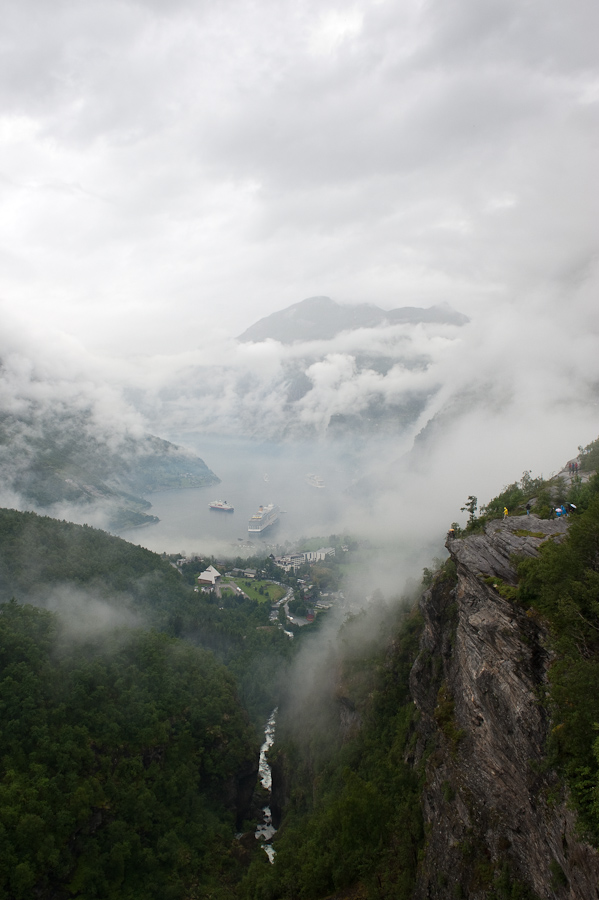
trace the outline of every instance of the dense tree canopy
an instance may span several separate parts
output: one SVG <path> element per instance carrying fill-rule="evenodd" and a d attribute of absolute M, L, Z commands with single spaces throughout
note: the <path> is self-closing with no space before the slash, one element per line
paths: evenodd
<path fill-rule="evenodd" d="M 586 488 L 583 500 L 586 510 L 572 519 L 567 539 L 561 543 L 546 541 L 538 559 L 523 562 L 519 568 L 520 582 L 519 599 L 529 607 L 531 614 L 538 614 L 549 623 L 554 659 L 550 672 L 550 699 L 554 723 L 550 747 L 551 761 L 565 772 L 584 823 L 591 833 L 594 843 L 599 846 L 599 742 L 597 738 L 599 727 L 599 641 L 599 476 L 595 476 Z"/>
<path fill-rule="evenodd" d="M 69 605 L 70 615 L 75 615 L 93 600 L 99 600 L 125 620 L 132 619 L 147 627 L 153 627 L 212 651 L 238 678 L 241 697 L 257 726 L 265 720 L 278 701 L 282 674 L 294 647 L 281 630 L 265 631 L 260 629 L 269 624 L 270 605 L 242 598 L 220 603 L 216 597 L 194 592 L 192 585 L 167 560 L 152 552 L 96 529 L 29 513 L 0 509 L 0 598 L 51 606 L 75 592 L 76 609 Z"/>
<path fill-rule="evenodd" d="M 0 607 L 0 759 L 0 897 L 62 896 L 110 898 L 188 897 L 190 885 L 211 876 L 211 853 L 228 840 L 234 821 L 235 776 L 253 757 L 255 746 L 249 724 L 238 702 L 233 678 L 206 652 L 156 632 L 121 629 L 103 637 L 84 641 L 66 640 L 60 620 L 52 613 L 11 602 Z"/>
<path fill-rule="evenodd" d="M 0 617 L 0 898 L 51 897 L 112 898 L 229 897 L 239 877 L 239 846 L 232 840 L 236 824 L 236 779 L 258 767 L 258 730 L 278 701 L 288 659 L 296 644 L 269 622 L 270 605 L 238 597 L 229 602 L 195 591 L 166 559 L 95 529 L 12 510 L 0 510 Z M 102 615 L 89 619 L 94 608 Z"/>

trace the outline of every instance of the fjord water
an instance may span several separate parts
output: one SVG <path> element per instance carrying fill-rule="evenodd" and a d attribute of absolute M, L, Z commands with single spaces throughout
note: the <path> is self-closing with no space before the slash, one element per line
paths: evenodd
<path fill-rule="evenodd" d="M 253 535 L 251 539 L 256 548 L 293 541 L 305 534 L 327 535 L 341 527 L 342 515 L 348 504 L 347 486 L 356 470 L 356 462 L 346 457 L 341 461 L 338 453 L 319 444 L 285 444 L 263 443 L 225 437 L 187 435 L 171 438 L 197 452 L 221 480 L 220 484 L 194 489 L 165 491 L 146 495 L 153 507 L 148 512 L 160 518 L 156 524 L 121 532 L 120 537 L 158 552 L 185 553 L 225 552 L 239 545 L 239 555 L 248 556 L 251 552 L 245 545 L 248 540 L 247 522 L 260 505 L 277 504 L 282 510 L 279 522 L 260 536 Z M 234 514 L 211 510 L 208 505 L 213 499 L 225 500 L 235 508 Z M 309 484 L 305 478 L 311 472 L 323 478 L 324 488 L 318 488 Z"/>

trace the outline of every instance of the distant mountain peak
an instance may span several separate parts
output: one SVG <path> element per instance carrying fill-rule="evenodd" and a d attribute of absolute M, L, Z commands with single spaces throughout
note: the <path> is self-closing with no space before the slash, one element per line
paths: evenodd
<path fill-rule="evenodd" d="M 468 317 L 454 310 L 446 303 L 428 308 L 406 307 L 384 310 L 372 304 L 365 303 L 352 306 L 339 304 L 327 296 L 314 296 L 303 300 L 259 320 L 237 338 L 242 342 L 260 342 L 271 339 L 287 344 L 299 341 L 330 340 L 343 331 L 374 327 L 386 324 L 434 322 L 459 326 L 468 323 Z"/>

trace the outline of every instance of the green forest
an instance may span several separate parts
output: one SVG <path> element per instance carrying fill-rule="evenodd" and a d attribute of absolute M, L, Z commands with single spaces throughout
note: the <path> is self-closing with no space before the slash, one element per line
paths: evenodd
<path fill-rule="evenodd" d="M 0 849 L 0 897 L 163 898 L 228 897 L 242 876 L 244 851 L 234 837 L 250 813 L 256 778 L 261 726 L 280 699 L 281 677 L 296 646 L 280 629 L 268 627 L 270 605 L 246 598 L 230 602 L 220 609 L 213 596 L 197 593 L 167 559 L 93 528 L 12 510 L 0 510 Z"/>
<path fill-rule="evenodd" d="M 213 882 L 220 886 L 227 867 L 220 866 L 236 818 L 235 784 L 239 771 L 252 770 L 255 740 L 246 715 L 238 702 L 233 677 L 208 653 L 154 631 L 120 630 L 98 640 L 65 641 L 57 615 L 12 601 L 0 608 L 2 667 L 0 686 L 2 780 L 0 784 L 0 897 L 67 896 L 110 898 L 187 898 L 191 887 L 203 890 Z"/>
<path fill-rule="evenodd" d="M 237 678 L 240 697 L 257 729 L 264 722 L 279 700 L 280 675 L 295 648 L 280 630 L 258 630 L 258 626 L 268 626 L 270 606 L 250 599 L 228 602 L 220 610 L 212 597 L 193 592 L 195 573 L 185 577 L 163 557 L 92 527 L 76 525 L 31 513 L 0 509 L 0 597 L 44 606 L 58 602 L 64 593 L 74 596 L 70 616 L 75 619 L 91 602 L 105 604 L 108 616 L 112 610 L 117 621 L 133 621 L 145 628 L 153 628 L 211 651 Z"/>
<path fill-rule="evenodd" d="M 556 657 L 551 667 L 548 700 L 552 714 L 553 726 L 548 750 L 547 765 L 556 767 L 563 773 L 571 790 L 582 824 L 592 845 L 599 847 L 599 679 L 599 475 L 595 474 L 578 496 L 578 514 L 572 518 L 567 539 L 561 543 L 547 541 L 541 549 L 539 558 L 521 562 L 518 569 L 519 583 L 516 601 L 524 605 L 531 616 L 539 617 L 550 629 L 552 650 Z"/>

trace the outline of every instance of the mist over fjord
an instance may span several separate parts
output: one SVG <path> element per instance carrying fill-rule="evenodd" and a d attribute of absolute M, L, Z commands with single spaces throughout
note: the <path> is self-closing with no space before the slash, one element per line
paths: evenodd
<path fill-rule="evenodd" d="M 263 0 L 249 8 L 235 0 L 221 7 L 122 3 L 82 9 L 68 0 L 56 15 L 37 0 L 26 0 L 7 20 L 0 112 L 2 140 L 0 402 L 4 440 L 0 500 L 11 507 L 35 508 L 26 473 L 52 455 L 54 493 L 38 494 L 52 514 L 109 528 L 128 494 L 135 496 L 120 527 L 153 515 L 131 478 L 146 433 L 191 449 L 229 492 L 226 455 L 238 461 L 240 516 L 265 499 L 259 489 L 273 450 L 289 469 L 279 485 L 291 537 L 311 530 L 361 530 L 376 542 L 437 541 L 470 494 L 489 498 L 523 468 L 548 476 L 598 433 L 597 387 L 599 383 L 596 154 L 597 114 L 596 7 L 587 1 L 481 9 L 461 0 L 449 12 L 443 4 L 358 2 L 349 12 L 308 0 L 292 9 Z M 207 540 L 205 524 L 192 518 L 187 519 L 140 528 L 131 537 L 192 547 Z M 95 462 L 119 457 L 118 480 L 78 470 L 73 458 L 61 476 L 66 433 L 74 433 Z M 312 470 L 327 482 L 320 498 L 301 481 Z M 194 489 L 201 507 L 219 492 Z M 68 497 L 58 498 L 60 477 L 73 483 Z"/>
<path fill-rule="evenodd" d="M 283 510 L 279 525 L 265 534 L 261 546 L 298 542 L 299 537 L 348 533 L 373 542 L 391 558 L 413 570 L 441 548 L 444 533 L 469 494 L 489 498 L 514 477 L 524 455 L 533 474 L 549 475 L 598 431 L 595 385 L 598 364 L 589 335 L 578 342 L 576 354 L 562 353 L 564 324 L 543 322 L 544 340 L 538 346 L 506 329 L 502 311 L 492 322 L 468 319 L 450 308 L 384 312 L 371 305 L 355 308 L 320 297 L 303 301 L 259 323 L 260 334 L 207 343 L 191 355 L 119 361 L 84 356 L 64 342 L 55 346 L 25 338 L 16 321 L 4 342 L 2 388 L 4 440 L 3 495 L 7 504 L 116 530 L 128 539 L 157 551 L 234 555 L 247 540 L 247 521 L 259 506 L 274 502 Z M 52 485 L 26 492 L 27 479 L 48 471 L 54 465 Z M 213 499 L 225 499 L 236 508 L 233 517 L 208 510 Z M 308 483 L 309 473 L 322 479 L 322 489 Z M 131 507 L 127 515 L 114 513 L 119 503 Z M 281 332 L 280 315 L 286 316 L 288 332 Z"/>

